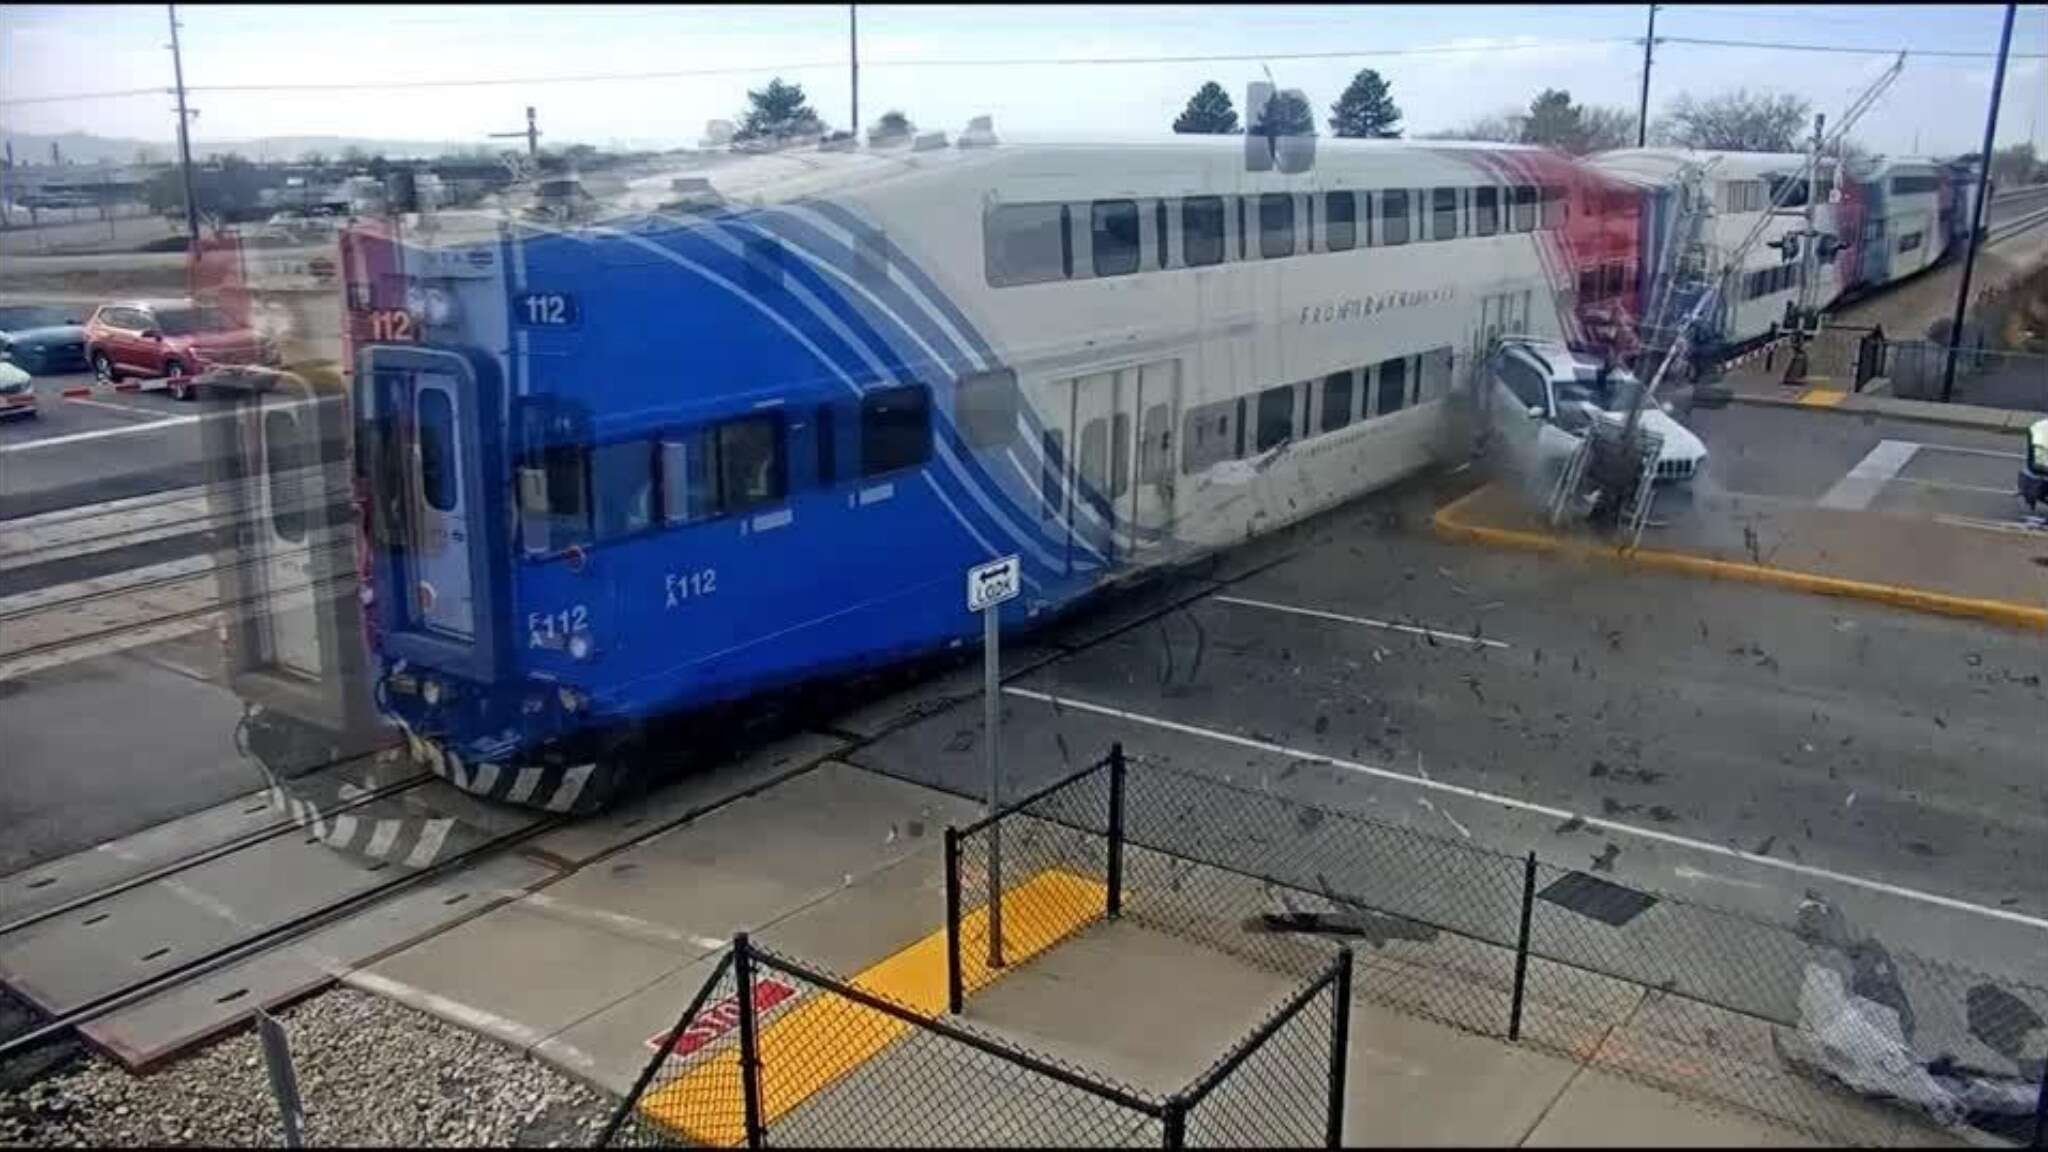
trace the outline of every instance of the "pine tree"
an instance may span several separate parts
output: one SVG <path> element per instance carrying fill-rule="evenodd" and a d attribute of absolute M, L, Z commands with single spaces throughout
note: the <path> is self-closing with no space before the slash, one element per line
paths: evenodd
<path fill-rule="evenodd" d="M 734 139 L 784 138 L 812 134 L 823 134 L 826 125 L 807 104 L 801 85 L 784 83 L 778 76 L 764 90 L 747 92 L 750 106 L 743 115 L 741 126 Z"/>
<path fill-rule="evenodd" d="M 1389 85 L 1375 70 L 1365 69 L 1360 71 L 1332 107 L 1331 129 L 1339 137 L 1366 138 L 1397 138 L 1401 136 L 1399 107 L 1391 100 Z"/>
<path fill-rule="evenodd" d="M 1204 83 L 1190 99 L 1185 109 L 1173 122 L 1172 129 L 1176 134 L 1236 134 L 1240 132 L 1238 116 L 1227 93 L 1214 80 Z"/>
<path fill-rule="evenodd" d="M 1584 150 L 1586 132 L 1582 120 L 1582 110 L 1573 104 L 1569 91 L 1546 88 L 1532 100 L 1527 118 L 1522 125 L 1521 143 L 1548 147 L 1575 154 Z"/>

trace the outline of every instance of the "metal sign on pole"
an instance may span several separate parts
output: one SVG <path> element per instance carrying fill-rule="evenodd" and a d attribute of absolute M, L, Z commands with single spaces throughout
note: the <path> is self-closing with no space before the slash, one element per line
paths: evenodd
<path fill-rule="evenodd" d="M 258 1008 L 254 1013 L 271 1087 L 279 1105 L 284 1131 L 286 1147 L 297 1148 L 304 1146 L 302 1136 L 304 1115 L 286 1035 L 278 1020 Z"/>
<path fill-rule="evenodd" d="M 984 741 L 988 778 L 988 814 L 992 819 L 1000 806 L 1000 686 L 999 663 L 1000 605 L 1019 594 L 1022 573 L 1018 555 L 1013 554 L 970 569 L 967 574 L 966 598 L 968 610 L 982 614 L 984 639 Z M 988 962 L 991 969 L 1002 966 L 1002 906 L 1000 821 L 989 825 L 989 945 Z"/>

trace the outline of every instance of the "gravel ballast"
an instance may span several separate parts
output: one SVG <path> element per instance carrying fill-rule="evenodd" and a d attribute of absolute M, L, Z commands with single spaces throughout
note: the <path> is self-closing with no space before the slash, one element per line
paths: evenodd
<path fill-rule="evenodd" d="M 617 1101 L 495 1040 L 476 1035 L 381 997 L 338 986 L 278 1013 L 289 1040 L 305 1114 L 305 1140 L 309 1145 L 490 1146 L 587 1146 L 594 1142 Z M 248 1026 L 140 1077 L 95 1053 L 0 1098 L 0 1146 L 150 1145 L 283 1146 L 283 1130 L 255 1031 Z"/>

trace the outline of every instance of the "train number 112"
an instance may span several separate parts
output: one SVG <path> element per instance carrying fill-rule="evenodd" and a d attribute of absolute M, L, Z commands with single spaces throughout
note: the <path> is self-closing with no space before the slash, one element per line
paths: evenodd
<path fill-rule="evenodd" d="M 573 297 L 564 293 L 526 293 L 520 297 L 519 306 L 521 321 L 528 327 L 564 327 L 574 325 L 577 321 L 577 308 Z"/>

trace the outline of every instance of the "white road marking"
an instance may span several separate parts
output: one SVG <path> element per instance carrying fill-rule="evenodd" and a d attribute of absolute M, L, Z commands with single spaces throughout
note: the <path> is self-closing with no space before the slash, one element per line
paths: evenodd
<path fill-rule="evenodd" d="M 1887 482 L 1896 476 L 1922 447 L 1918 442 L 1886 439 L 1881 441 L 1818 500 L 1819 507 L 1849 510 L 1859 510 L 1867 507 Z"/>
<path fill-rule="evenodd" d="M 1679 865 L 1673 869 L 1674 875 L 1681 879 L 1692 881 L 1705 880 L 1753 889 L 1762 889 L 1766 886 L 1757 881 L 1750 881 L 1720 876 L 1698 870 L 1686 865 Z"/>
<path fill-rule="evenodd" d="M 12 454 L 65 445 L 129 435 L 197 423 L 202 418 L 196 415 L 183 415 L 141 424 L 69 434 L 15 444 L 0 446 L 0 454 Z"/>
<path fill-rule="evenodd" d="M 1845 873 L 1728 848 L 1724 846 L 1639 827 L 1472 788 L 1421 779 L 1398 772 L 1316 752 L 1214 730 L 1080 700 L 1009 685 L 1003 692 L 1022 698 L 1212 740 L 1275 755 L 1328 765 L 1370 776 L 1559 819 L 1577 819 L 1586 825 L 1809 877 L 1836 882 L 1900 898 L 1979 915 L 2048 931 L 2048 920 Z"/>
<path fill-rule="evenodd" d="M 137 414 L 155 419 L 166 415 L 159 410 L 79 397 L 67 398 L 68 403 L 77 404 L 112 411 Z"/>
<path fill-rule="evenodd" d="M 1945 481 L 1900 477 L 1893 477 L 1890 482 L 1929 488 L 1985 493 L 1998 496 L 2008 496 L 2014 494 L 2010 489 Z"/>
<path fill-rule="evenodd" d="M 1923 443 L 1919 446 L 1924 450 L 1978 455 L 2001 459 L 2016 460 L 2024 458 L 2020 453 L 1948 444 Z"/>
<path fill-rule="evenodd" d="M 344 982 L 366 991 L 381 995 L 481 1033 L 498 1037 L 530 1049 L 548 1037 L 546 1033 L 498 1014 L 431 992 L 369 970 L 358 969 L 342 976 Z"/>
<path fill-rule="evenodd" d="M 1210 598 L 1218 602 L 1346 623 L 1430 637 L 1473 645 L 1504 649 L 1511 647 L 1507 642 L 1437 629 L 1399 624 L 1391 622 L 1232 596 L 1219 595 Z"/>
<path fill-rule="evenodd" d="M 2004 522 L 1984 520 L 1976 518 L 1937 513 L 1934 518 L 1937 522 L 1974 529 L 2029 536 L 2039 536 L 2044 534 L 2044 530 L 2026 522 Z"/>

